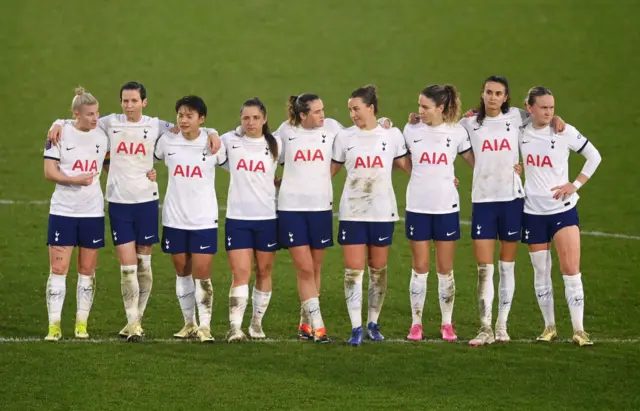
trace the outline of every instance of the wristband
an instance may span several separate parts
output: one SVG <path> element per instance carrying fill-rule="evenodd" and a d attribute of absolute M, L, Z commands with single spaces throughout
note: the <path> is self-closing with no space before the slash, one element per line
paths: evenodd
<path fill-rule="evenodd" d="M 575 180 L 572 184 L 576 187 L 576 191 L 580 189 L 580 187 L 584 184 L 582 183 L 577 180 Z"/>

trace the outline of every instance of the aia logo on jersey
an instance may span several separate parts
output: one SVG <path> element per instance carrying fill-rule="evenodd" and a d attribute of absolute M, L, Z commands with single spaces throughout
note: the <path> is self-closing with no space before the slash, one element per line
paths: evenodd
<path fill-rule="evenodd" d="M 533 155 L 529 154 L 526 159 L 526 165 L 531 166 L 538 167 L 542 167 L 540 168 L 547 166 L 551 168 L 553 167 L 550 157 L 545 155 L 545 156 L 536 155 L 535 158 Z"/>
<path fill-rule="evenodd" d="M 203 178 L 202 172 L 200 167 L 196 165 L 197 166 L 193 166 L 185 165 L 187 166 L 177 165 L 174 170 L 173 177 L 179 176 L 187 178 Z"/>
<path fill-rule="evenodd" d="M 428 164 L 437 165 L 441 164 L 448 165 L 448 161 L 447 157 L 445 153 L 440 153 L 440 154 L 433 152 L 434 153 L 423 152 L 420 158 L 419 162 L 420 164 L 424 163 Z"/>
<path fill-rule="evenodd" d="M 253 172 L 259 172 L 266 173 L 264 162 L 260 160 L 260 161 L 249 160 L 248 162 L 243 159 L 240 159 L 237 165 L 236 170 L 243 170 Z"/>
<path fill-rule="evenodd" d="M 146 151 L 145 147 L 143 143 L 136 143 L 138 144 L 132 142 L 128 143 L 124 142 L 120 142 L 117 147 L 116 154 L 120 154 L 120 153 L 132 155 L 142 154 L 142 155 L 146 156 Z"/>
<path fill-rule="evenodd" d="M 481 152 L 489 151 L 501 151 L 505 150 L 508 151 L 512 151 L 508 140 L 503 138 L 503 139 L 484 140 L 483 142 Z"/>
<path fill-rule="evenodd" d="M 383 164 L 380 156 L 374 156 L 376 157 L 369 156 L 364 157 L 357 157 L 355 163 L 354 169 L 361 168 L 383 168 Z"/>
<path fill-rule="evenodd" d="M 91 163 L 89 160 L 81 160 L 77 159 L 74 163 L 72 167 L 72 171 L 76 171 L 77 170 L 83 172 L 97 172 L 98 170 L 97 161 L 92 159 Z"/>
<path fill-rule="evenodd" d="M 321 150 L 317 148 L 315 151 L 307 149 L 308 150 L 297 150 L 294 157 L 294 162 L 300 161 L 307 162 L 307 161 L 312 162 L 317 160 L 321 161 L 325 160 Z"/>

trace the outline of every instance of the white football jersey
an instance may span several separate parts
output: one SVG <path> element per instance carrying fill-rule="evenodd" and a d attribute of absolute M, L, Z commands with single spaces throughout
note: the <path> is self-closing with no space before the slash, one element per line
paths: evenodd
<path fill-rule="evenodd" d="M 159 138 L 155 148 L 155 157 L 159 160 L 163 160 L 167 166 L 169 177 L 162 212 L 162 222 L 163 226 L 187 230 L 196 230 L 218 228 L 218 206 L 215 188 L 215 167 L 226 163 L 226 151 L 223 145 L 216 154 L 212 154 L 208 147 L 208 134 L 201 129 L 200 135 L 195 140 L 187 140 L 181 133 L 175 134 L 168 132 Z"/>
<path fill-rule="evenodd" d="M 412 166 L 412 171 L 406 194 L 406 211 L 429 214 L 445 214 L 460 211 L 458 192 L 455 183 L 454 162 L 457 155 L 471 150 L 469 135 L 465 129 L 458 124 L 452 125 L 444 124 L 434 127 L 429 126 L 423 123 L 413 124 L 406 124 L 404 131 L 404 135 L 407 147 L 411 154 Z"/>
<path fill-rule="evenodd" d="M 521 179 L 514 171 L 514 167 L 519 161 L 518 139 L 519 129 L 523 124 L 526 112 L 513 107 L 505 114 L 501 113 L 495 117 L 485 117 L 481 126 L 477 122 L 477 116 L 461 120 L 460 124 L 469 132 L 471 145 L 475 156 L 475 165 L 473 173 L 472 194 L 472 203 L 488 202 L 511 201 L 515 199 L 525 197 Z"/>
<path fill-rule="evenodd" d="M 252 138 L 245 136 L 238 136 L 235 131 L 230 131 L 220 137 L 225 147 L 228 160 L 224 167 L 231 173 L 227 203 L 226 217 L 231 219 L 248 220 L 264 220 L 276 218 L 276 190 L 274 182 L 275 173 L 278 163 L 273 157 L 265 138 Z M 275 136 L 279 152 L 282 148 L 281 139 Z"/>
<path fill-rule="evenodd" d="M 86 132 L 78 130 L 71 124 L 64 124 L 62 131 L 63 140 L 55 146 L 48 140 L 45 145 L 44 158 L 54 160 L 59 162 L 58 166 L 62 174 L 71 177 L 89 173 L 101 173 L 106 155 L 109 151 L 109 140 L 105 133 L 99 128 Z M 88 186 L 56 184 L 55 190 L 52 196 L 50 206 L 50 214 L 71 217 L 104 217 L 104 199 L 98 174 L 94 179 L 92 184 Z"/>
<path fill-rule="evenodd" d="M 552 188 L 563 185 L 569 182 L 568 174 L 569 168 L 569 155 L 571 151 L 579 153 L 586 147 L 589 141 L 572 126 L 567 124 L 563 133 L 556 134 L 550 126 L 540 129 L 536 129 L 530 124 L 521 130 L 520 147 L 524 164 L 525 178 L 525 212 L 531 214 L 544 215 L 560 213 L 573 208 L 579 199 L 579 195 L 575 193 L 566 199 L 554 199 Z"/>
<path fill-rule="evenodd" d="M 343 128 L 337 121 L 327 118 L 322 127 L 309 130 L 298 126 L 293 126 L 286 122 L 281 125 L 276 132 L 282 142 L 282 148 L 279 155 L 279 162 L 284 165 L 284 171 L 278 197 L 278 209 L 288 211 L 324 211 L 332 209 L 333 193 L 330 170 L 333 145 L 336 136 Z"/>
<path fill-rule="evenodd" d="M 339 132 L 334 143 L 332 160 L 338 163 L 344 163 L 347 173 L 346 179 L 340 202 L 339 218 L 344 221 L 389 222 L 398 220 L 397 204 L 391 178 L 394 160 L 407 154 L 407 150 L 402 133 L 396 128 L 385 129 L 379 126 L 372 130 L 362 130 L 354 126 Z"/>

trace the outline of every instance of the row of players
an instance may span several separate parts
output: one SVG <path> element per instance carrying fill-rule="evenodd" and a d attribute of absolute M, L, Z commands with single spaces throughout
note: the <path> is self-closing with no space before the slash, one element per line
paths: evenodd
<path fill-rule="evenodd" d="M 300 338 L 328 342 L 318 299 L 323 250 L 333 244 L 331 179 L 344 165 L 347 177 L 340 203 L 338 242 L 342 245 L 345 268 L 345 296 L 352 327 L 350 345 L 362 343 L 362 286 L 366 261 L 369 269 L 367 336 L 374 341 L 383 340 L 378 321 L 386 292 L 388 251 L 398 213 L 391 177 L 393 166 L 409 173 L 405 232 L 410 241 L 413 258 L 410 293 L 413 318 L 408 340 L 422 340 L 421 316 L 426 295 L 430 241 L 435 243 L 443 340 L 457 339 L 451 321 L 455 292 L 453 266 L 455 242 L 460 236 L 458 193 L 455 184 L 453 161 L 458 154 L 474 169 L 472 235 L 478 267 L 478 293 L 481 327 L 470 346 L 508 340 L 507 320 L 514 291 L 514 262 L 518 239 L 529 244 L 537 297 L 546 324 L 540 339 L 548 342 L 556 337 L 551 280 L 550 240 L 555 240 L 574 330 L 573 340 L 580 345 L 592 344 L 582 325 L 584 296 L 579 265 L 578 188 L 588 180 L 600 162 L 599 152 L 579 132 L 554 115 L 554 98 L 548 89 L 536 86 L 527 94 L 526 112 L 510 107 L 508 82 L 502 77 L 492 76 L 484 82 L 480 106 L 476 114 L 459 122 L 460 100 L 454 86 L 429 86 L 419 94 L 419 115 L 412 114 L 403 132 L 376 118 L 378 105 L 375 88 L 368 86 L 353 91 L 347 104 L 355 126 L 345 129 L 334 120 L 325 119 L 323 103 L 317 95 L 305 94 L 289 98 L 289 119 L 273 134 L 269 131 L 266 108 L 259 99 L 250 99 L 240 108 L 241 127 L 218 138 L 215 130 L 201 130 L 207 114 L 206 104 L 196 96 L 187 96 L 176 103 L 178 130 L 168 131 L 174 125 L 141 115 L 146 102 L 146 91 L 139 83 L 128 83 L 120 90 L 124 114 L 98 119 L 97 100 L 84 92 L 73 99 L 74 122 L 56 122 L 50 131 L 45 154 L 46 177 L 59 183 L 52 199 L 49 227 L 51 271 L 47 287 L 50 329 L 46 339 L 57 340 L 62 335 L 59 324 L 67 270 L 74 245 L 80 246 L 76 337 L 87 337 L 86 324 L 93 295 L 97 249 L 104 244 L 104 214 L 98 177 L 107 151 L 111 153 L 107 190 L 113 240 L 121 262 L 122 293 L 128 322 L 120 335 L 134 341 L 142 338 L 141 320 L 151 288 L 150 245 L 157 241 L 157 189 L 151 156 L 166 163 L 170 174 L 162 215 L 163 227 L 162 250 L 172 255 L 177 274 L 176 290 L 186 325 L 175 336 L 179 338 L 199 337 L 202 342 L 213 341 L 209 329 L 213 294 L 210 276 L 211 260 L 217 249 L 217 201 L 213 183 L 217 164 L 231 172 L 225 228 L 225 245 L 233 277 L 229 298 L 229 342 L 246 338 L 241 326 L 248 301 L 252 262 L 255 257 L 256 281 L 252 296 L 253 314 L 248 335 L 263 339 L 262 321 L 271 297 L 271 273 L 278 244 L 288 248 L 296 267 L 301 305 Z M 496 238 L 501 240 L 499 268 L 499 311 L 494 333 L 492 328 L 493 282 L 493 255 Z M 568 183 L 568 152 L 580 152 L 588 159 L 574 183 Z M 524 188 L 514 168 L 522 151 L 527 184 Z M 285 166 L 277 202 L 274 182 L 278 162 Z M 128 263 L 132 253 L 137 253 L 138 265 Z M 196 326 L 196 305 L 200 326 Z"/>

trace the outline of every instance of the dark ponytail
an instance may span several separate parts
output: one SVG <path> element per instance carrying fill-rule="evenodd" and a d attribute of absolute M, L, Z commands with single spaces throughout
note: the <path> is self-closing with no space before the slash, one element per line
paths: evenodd
<path fill-rule="evenodd" d="M 295 126 L 299 126 L 302 121 L 301 114 L 308 114 L 310 110 L 310 103 L 320 98 L 317 94 L 306 93 L 299 96 L 289 96 L 287 103 L 287 111 L 288 121 L 290 125 Z"/>
<path fill-rule="evenodd" d="M 262 128 L 262 133 L 266 140 L 270 151 L 274 161 L 277 161 L 279 155 L 278 150 L 277 142 L 275 138 L 271 132 L 266 120 Z M 245 101 L 241 107 L 240 113 L 246 107 L 258 107 L 261 112 L 266 119 L 267 113 L 266 107 L 262 101 L 259 98 L 255 97 Z"/>
<path fill-rule="evenodd" d="M 365 105 L 369 106 L 373 105 L 374 109 L 374 114 L 377 115 L 378 113 L 378 99 L 377 90 L 374 85 L 366 85 L 368 86 L 361 87 L 352 92 L 351 98 L 360 98 Z"/>
<path fill-rule="evenodd" d="M 502 104 L 501 109 L 501 113 L 505 114 L 509 111 L 510 107 L 510 93 L 509 86 L 508 82 L 506 78 L 502 76 L 489 76 L 484 82 L 482 88 L 482 93 L 484 93 L 484 88 L 488 82 L 494 82 L 502 84 L 505 88 L 505 93 L 507 96 L 507 100 Z M 486 118 L 486 110 L 483 99 L 481 96 L 480 104 L 477 110 L 477 121 L 479 125 L 482 125 L 483 120 Z"/>
<path fill-rule="evenodd" d="M 449 124 L 456 123 L 460 116 L 460 108 L 461 104 L 458 92 L 453 85 L 447 85 L 443 86 L 437 85 L 431 85 L 424 89 L 421 94 L 430 99 L 435 103 L 437 107 L 443 106 L 443 111 L 442 113 L 444 122 Z"/>

